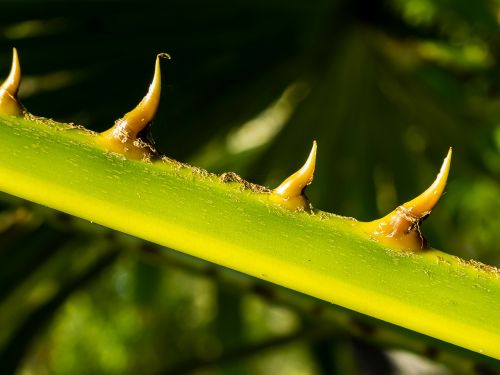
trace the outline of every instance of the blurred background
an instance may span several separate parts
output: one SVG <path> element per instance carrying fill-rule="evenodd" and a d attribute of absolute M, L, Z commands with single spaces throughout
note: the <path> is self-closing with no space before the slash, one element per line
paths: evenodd
<path fill-rule="evenodd" d="M 500 2 L 495 0 L 317 0 L 107 1 L 1 0 L 0 5 L 0 78 L 9 74 L 12 46 L 18 47 L 23 73 L 20 98 L 31 113 L 61 121 L 79 123 L 99 132 L 105 129 L 142 99 L 152 77 L 155 54 L 168 51 L 173 60 L 162 62 L 163 90 L 161 106 L 152 131 L 159 149 L 170 157 L 218 172 L 233 171 L 250 181 L 273 187 L 305 161 L 313 138 L 319 145 L 316 176 L 307 193 L 316 208 L 364 220 L 377 218 L 424 190 L 433 180 L 450 145 L 455 149 L 447 192 L 422 229 L 432 246 L 466 258 L 500 266 Z M 1 193 L 0 198 L 0 374 L 292 374 L 495 374 L 499 368 L 479 356 L 225 269 L 94 225 Z"/>

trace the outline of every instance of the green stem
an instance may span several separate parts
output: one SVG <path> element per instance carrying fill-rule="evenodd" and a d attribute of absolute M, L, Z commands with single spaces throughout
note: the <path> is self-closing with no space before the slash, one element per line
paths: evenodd
<path fill-rule="evenodd" d="M 486 367 L 493 366 L 498 367 L 498 362 L 480 355 L 422 335 L 357 314 L 319 300 L 311 298 L 284 288 L 279 288 L 249 277 L 243 278 L 239 275 L 219 267 L 214 267 L 207 263 L 201 263 L 193 259 L 171 251 L 162 251 L 158 246 L 146 245 L 141 248 L 142 259 L 155 264 L 161 263 L 188 272 L 206 276 L 220 284 L 237 289 L 241 294 L 250 293 L 264 300 L 268 303 L 285 307 L 300 315 L 309 326 L 318 328 L 333 327 L 343 334 L 356 339 L 369 345 L 376 345 L 380 347 L 405 350 L 416 353 L 445 365 L 456 374 L 473 374 L 474 363 L 480 363 Z"/>
<path fill-rule="evenodd" d="M 239 182 L 224 182 L 215 176 L 169 161 L 148 162 L 131 161 L 107 152 L 96 146 L 92 135 L 66 126 L 2 117 L 0 121 L 0 190 L 207 260 L 431 336 L 495 358 L 500 359 L 500 270 L 474 262 L 467 262 L 436 250 L 414 253 L 395 250 L 371 240 L 357 228 L 356 221 L 317 211 L 313 214 L 289 211 L 271 203 L 266 194 Z"/>

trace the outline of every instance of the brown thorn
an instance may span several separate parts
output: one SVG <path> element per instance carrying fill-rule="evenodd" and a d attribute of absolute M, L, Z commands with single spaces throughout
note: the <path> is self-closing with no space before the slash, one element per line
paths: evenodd
<path fill-rule="evenodd" d="M 13 47 L 13 52 L 11 68 L 9 75 L 0 87 L 0 113 L 17 116 L 22 116 L 25 112 L 24 108 L 17 98 L 18 93 L 21 81 L 21 70 L 18 56 L 17 49 Z"/>
<path fill-rule="evenodd" d="M 135 108 L 116 121 L 113 127 L 101 133 L 101 137 L 102 143 L 113 151 L 123 153 L 134 158 L 141 158 L 153 156 L 157 153 L 152 144 L 146 137 L 141 137 L 140 133 L 147 129 L 153 120 L 156 114 L 159 105 L 161 93 L 161 75 L 160 58 L 170 58 L 169 54 L 161 53 L 156 56 L 154 75 L 146 95 Z"/>
<path fill-rule="evenodd" d="M 380 219 L 370 222 L 360 224 L 372 237 L 378 241 L 401 248 L 411 250 L 418 250 L 426 248 L 427 244 L 425 239 L 422 235 L 419 225 L 431 212 L 438 202 L 444 191 L 446 184 L 450 168 L 452 152 L 451 146 L 447 155 L 435 180 L 430 187 L 417 197 L 401 205 L 387 215 Z"/>
<path fill-rule="evenodd" d="M 315 140 L 314 142 L 307 160 L 301 168 L 282 182 L 278 187 L 274 189 L 271 196 L 272 200 L 291 209 L 298 210 L 303 210 L 310 211 L 311 208 L 308 199 L 305 197 L 304 192 L 305 188 L 312 183 L 315 169 L 317 149 L 317 144 Z"/>

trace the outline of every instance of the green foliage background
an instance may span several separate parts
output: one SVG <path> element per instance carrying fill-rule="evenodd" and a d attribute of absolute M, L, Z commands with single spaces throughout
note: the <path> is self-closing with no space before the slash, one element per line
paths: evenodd
<path fill-rule="evenodd" d="M 449 146 L 454 146 L 454 160 L 446 194 L 422 230 L 435 248 L 453 249 L 455 255 L 500 265 L 500 112 L 499 97 L 500 5 L 497 1 L 400 0 L 367 2 L 347 0 L 162 1 L 77 1 L 19 0 L 0 3 L 0 75 L 7 75 L 13 45 L 19 50 L 23 72 L 22 101 L 31 113 L 102 131 L 142 99 L 151 78 L 155 53 L 168 52 L 174 60 L 163 63 L 163 98 L 153 131 L 158 148 L 169 156 L 217 172 L 234 171 L 250 181 L 273 186 L 297 168 L 304 159 L 314 138 L 319 144 L 316 177 L 307 194 L 317 208 L 364 220 L 377 218 L 422 191 L 432 181 Z M 399 339 L 386 340 L 383 332 L 390 327 L 205 263 L 2 194 L 0 210 L 0 373 L 41 374 L 374 374 L 409 373 L 409 369 L 430 364 L 399 350 L 410 349 L 433 360 L 433 371 L 481 371 L 483 365 L 436 367 L 438 362 L 446 362 L 447 350 L 427 339 L 399 331 Z"/>

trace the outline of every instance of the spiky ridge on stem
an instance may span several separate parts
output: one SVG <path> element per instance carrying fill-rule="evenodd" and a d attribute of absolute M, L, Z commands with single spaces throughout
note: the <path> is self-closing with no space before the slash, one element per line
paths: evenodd
<path fill-rule="evenodd" d="M 309 213 L 282 208 L 269 201 L 270 192 L 252 188 L 242 181 L 228 180 L 164 159 L 148 163 L 132 161 L 110 155 L 96 146 L 95 139 L 86 132 L 62 131 L 73 127 L 62 124 L 48 126 L 42 122 L 2 117 L 0 123 L 0 190 L 31 200 L 109 227 L 263 279 L 286 287 L 411 329 L 499 359 L 500 319 L 500 270 L 475 262 L 469 262 L 433 249 L 419 252 L 401 252 L 394 247 L 371 240 L 356 221 L 316 210 Z M 22 152 L 40 148 L 47 152 Z"/>
<path fill-rule="evenodd" d="M 435 182 L 420 196 L 402 205 L 384 218 L 368 223 L 362 223 L 313 209 L 304 194 L 304 189 L 312 182 L 317 148 L 315 141 L 305 165 L 274 190 L 248 188 L 248 184 L 237 178 L 238 186 L 229 186 L 226 180 L 162 158 L 154 163 L 133 163 L 125 159 L 142 159 L 157 155 L 153 147 L 141 147 L 144 132 L 153 119 L 159 102 L 160 86 L 159 55 L 156 60 L 154 80 L 145 98 L 110 129 L 97 137 L 90 137 L 87 132 L 61 132 L 75 127 L 63 123 L 47 127 L 43 122 L 9 118 L 0 118 L 0 148 L 7 157 L 0 157 L 0 188 L 4 191 L 178 250 L 352 309 L 365 313 L 500 359 L 498 314 L 500 289 L 500 270 L 474 261 L 466 261 L 435 250 L 402 254 L 398 249 L 419 250 L 426 247 L 418 225 L 429 214 L 443 192 L 450 166 L 451 148 Z M 17 92 L 20 76 L 16 67 L 2 88 L 10 97 Z M 35 146 L 51 150 L 41 154 L 18 152 Z M 127 158 L 115 158 L 102 150 L 102 146 L 111 151 L 122 154 Z"/>
<path fill-rule="evenodd" d="M 452 152 L 451 147 L 448 154 L 434 183 L 423 193 L 414 199 L 398 207 L 394 211 L 382 218 L 371 222 L 358 224 L 372 239 L 398 248 L 415 251 L 425 249 L 427 244 L 420 231 L 419 225 L 429 214 L 438 201 L 443 192 L 449 172 Z M 161 92 L 161 75 L 160 58 L 171 58 L 167 53 L 159 53 L 156 58 L 154 75 L 147 94 L 135 108 L 116 121 L 112 127 L 97 136 L 97 143 L 109 150 L 123 155 L 132 159 L 151 159 L 159 155 L 154 146 L 153 142 L 148 136 L 148 131 L 157 111 L 159 105 Z M 287 209 L 313 213 L 312 205 L 304 193 L 305 188 L 312 183 L 316 162 L 317 144 L 314 140 L 308 159 L 301 168 L 286 179 L 276 188 L 270 194 L 271 201 Z M 16 99 L 21 79 L 21 73 L 17 51 L 14 47 L 12 65 L 10 74 L 0 88 L 0 113 L 15 115 L 22 115 L 27 113 L 23 106 Z"/>

